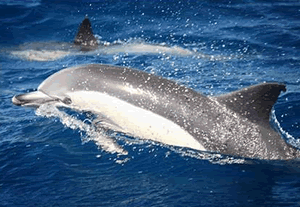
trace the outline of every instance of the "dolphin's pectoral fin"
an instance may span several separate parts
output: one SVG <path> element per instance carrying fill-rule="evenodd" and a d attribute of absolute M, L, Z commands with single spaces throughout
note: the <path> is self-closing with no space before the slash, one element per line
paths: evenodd
<path fill-rule="evenodd" d="M 247 118 L 251 121 L 262 125 L 266 127 L 270 126 L 269 123 L 269 116 L 272 108 L 275 103 L 276 102 L 281 91 L 286 91 L 285 85 L 276 83 L 263 83 L 236 91 L 229 94 L 223 95 L 216 98 L 218 102 L 224 104 L 229 108 L 240 115 Z"/>
<path fill-rule="evenodd" d="M 112 130 L 118 132 L 124 132 L 124 129 L 108 118 L 103 116 L 99 116 L 98 118 L 93 121 L 93 125 L 94 125 L 98 128 L 104 129 L 105 131 L 110 130 Z"/>

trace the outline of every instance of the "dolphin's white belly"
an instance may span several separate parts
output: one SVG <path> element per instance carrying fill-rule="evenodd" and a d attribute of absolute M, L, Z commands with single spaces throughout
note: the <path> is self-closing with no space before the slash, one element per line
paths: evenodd
<path fill-rule="evenodd" d="M 133 105 L 127 102 L 106 94 L 97 92 L 87 91 L 68 92 L 67 95 L 71 98 L 72 102 L 71 107 L 82 110 L 92 111 L 104 115 L 122 128 L 124 133 L 128 133 L 140 138 L 145 139 L 152 140 L 166 144 L 171 145 L 191 148 L 204 151 L 205 149 L 195 138 L 177 124 L 161 116 L 152 112 Z"/>

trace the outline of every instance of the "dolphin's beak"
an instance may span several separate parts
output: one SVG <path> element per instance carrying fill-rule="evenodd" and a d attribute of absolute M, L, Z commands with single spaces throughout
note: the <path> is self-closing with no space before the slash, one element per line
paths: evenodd
<path fill-rule="evenodd" d="M 59 100 L 54 98 L 53 98 L 40 91 L 35 91 L 29 93 L 17 95 L 12 98 L 13 105 L 14 104 L 18 106 L 27 106 L 38 107 L 42 104 L 49 102 L 53 102 L 53 101 L 57 102 Z"/>

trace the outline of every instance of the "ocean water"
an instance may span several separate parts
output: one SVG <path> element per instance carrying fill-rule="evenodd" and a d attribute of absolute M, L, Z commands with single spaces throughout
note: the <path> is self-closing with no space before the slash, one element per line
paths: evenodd
<path fill-rule="evenodd" d="M 199 152 L 191 149 L 168 146 L 118 134 L 110 135 L 128 154 L 124 155 L 104 150 L 100 140 L 89 134 L 88 125 L 84 120 L 91 115 L 67 111 L 55 115 L 55 110 L 46 111 L 14 106 L 10 100 L 14 95 L 36 90 L 40 83 L 50 75 L 64 68 L 82 64 L 96 63 L 127 66 L 159 75 L 176 81 L 207 95 L 219 95 L 262 82 L 278 82 L 286 84 L 287 91 L 280 96 L 272 111 L 270 122 L 281 134 L 283 139 L 300 149 L 300 5 L 299 1 L 161 1 L 75 1 L 29 0 L 25 1 L 11 0 L 2 0 L 0 4 L 0 185 L 0 206 L 300 206 L 300 160 L 280 161 L 271 161 L 227 156 L 219 154 Z M 94 33 L 102 44 L 118 43 L 123 47 L 113 49 L 109 47 L 89 53 L 84 53 L 67 49 L 62 49 L 62 45 L 72 43 L 80 23 L 87 14 L 92 23 Z M 146 45 L 147 53 L 132 45 Z M 155 50 L 155 47 L 171 48 L 171 50 Z"/>

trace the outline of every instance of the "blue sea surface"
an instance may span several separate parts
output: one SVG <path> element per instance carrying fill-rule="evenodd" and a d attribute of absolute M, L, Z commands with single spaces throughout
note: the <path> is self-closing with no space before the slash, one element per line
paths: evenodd
<path fill-rule="evenodd" d="M 0 6 L 0 206 L 211 206 L 300 206 L 300 160 L 274 161 L 250 159 L 198 152 L 190 149 L 168 146 L 157 143 L 137 140 L 118 134 L 113 135 L 122 148 L 128 151 L 128 155 L 120 155 L 105 151 L 82 130 L 71 128 L 59 118 L 49 118 L 38 116 L 33 108 L 13 106 L 11 100 L 14 95 L 36 90 L 40 83 L 52 74 L 64 68 L 84 64 L 96 63 L 127 66 L 159 75 L 190 87 L 206 95 L 219 95 L 262 82 L 278 82 L 286 84 L 287 91 L 280 96 L 273 109 L 270 122 L 281 134 L 285 140 L 300 150 L 300 1 L 194 1 L 190 0 L 158 1 L 135 1 L 123 0 L 103 1 L 89 0 L 83 1 L 64 0 L 60 1 L 44 0 L 1 0 Z M 203 54 L 203 58 L 194 56 L 183 56 L 163 54 L 124 53 L 108 54 L 71 54 L 59 59 L 48 61 L 31 61 L 13 56 L 8 51 L 33 42 L 65 42 L 72 43 L 81 22 L 87 14 L 90 19 L 95 33 L 102 42 L 141 42 L 153 45 L 164 45 L 181 48 Z M 67 112 L 79 119 L 82 114 Z M 225 57 L 215 59 L 206 57 Z"/>

